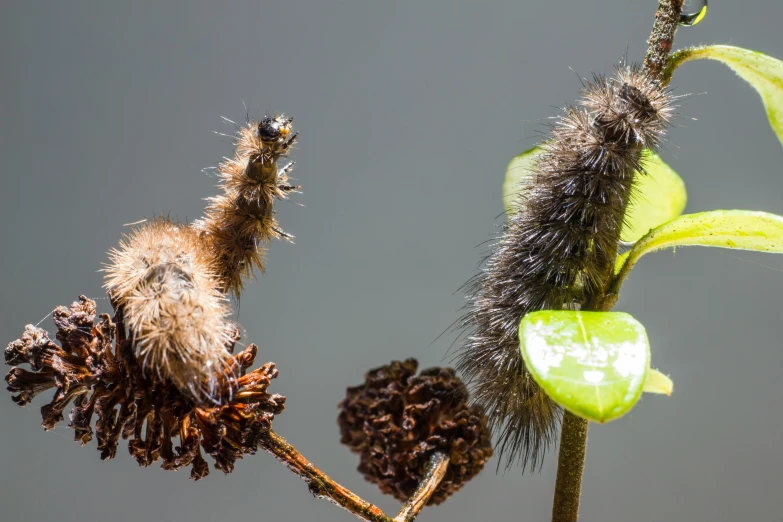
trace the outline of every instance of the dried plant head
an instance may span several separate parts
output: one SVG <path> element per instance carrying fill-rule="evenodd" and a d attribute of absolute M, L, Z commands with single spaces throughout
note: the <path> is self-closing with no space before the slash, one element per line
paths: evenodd
<path fill-rule="evenodd" d="M 382 491 L 404 502 L 413 494 L 423 479 L 432 452 L 441 452 L 450 458 L 445 474 L 427 504 L 438 505 L 479 474 L 493 453 L 490 434 L 486 418 L 478 408 L 468 404 L 468 390 L 452 369 L 436 367 L 424 370 L 417 375 L 418 362 L 413 358 L 372 369 L 366 374 L 364 384 L 347 388 L 346 397 L 340 404 L 338 420 L 342 442 L 361 457 L 358 469 L 368 481 L 377 484 Z"/>
<path fill-rule="evenodd" d="M 116 457 L 119 439 L 128 439 L 128 450 L 141 466 L 148 466 L 161 459 L 163 469 L 173 470 L 191 465 L 191 478 L 198 480 L 210 473 L 203 453 L 213 458 L 216 468 L 228 474 L 233 470 L 236 460 L 257 451 L 261 438 L 271 429 L 273 418 L 284 410 L 285 397 L 267 392 L 272 380 L 279 375 L 274 363 L 267 363 L 249 372 L 258 350 L 254 344 L 227 359 L 222 373 L 208 376 L 216 400 L 204 403 L 197 401 L 170 380 L 161 380 L 150 376 L 134 347 L 134 339 L 129 337 L 120 312 L 112 319 L 106 313 L 96 317 L 96 302 L 81 296 L 68 308 L 59 306 L 54 313 L 57 344 L 44 330 L 28 324 L 22 337 L 10 343 L 5 351 L 5 363 L 13 366 L 5 379 L 16 403 L 22 406 L 30 403 L 37 395 L 50 389 L 56 390 L 52 400 L 41 408 L 44 429 L 50 430 L 63 420 L 65 408 L 72 404 L 69 427 L 74 429 L 74 439 L 82 445 L 87 444 L 95 435 L 102 460 Z M 235 329 L 227 338 L 231 339 L 229 350 L 240 337 Z M 91 427 L 95 416 L 95 432 Z M 176 447 L 173 438 L 180 438 Z"/>
<path fill-rule="evenodd" d="M 260 121 L 249 121 L 245 127 L 237 128 L 234 156 L 221 163 L 217 169 L 221 192 L 216 196 L 209 198 L 204 218 L 194 224 L 212 250 L 223 290 L 239 296 L 243 288 L 243 279 L 252 276 L 255 270 L 264 271 L 264 254 L 262 245 L 274 239 L 293 239 L 282 230 L 275 217 L 274 206 L 275 200 L 286 198 L 289 193 L 300 188 L 289 183 L 288 174 L 293 168 L 293 162 L 279 168 L 278 160 L 286 156 L 298 137 L 292 130 L 292 118 L 280 115 L 275 117 L 265 117 Z"/>
<path fill-rule="evenodd" d="M 231 342 L 226 325 L 230 311 L 227 301 L 220 291 L 216 266 L 211 251 L 193 228 L 163 219 L 156 219 L 138 226 L 109 253 L 110 261 L 106 267 L 105 286 L 115 307 L 123 316 L 124 322 L 128 325 L 140 359 L 146 367 L 161 379 L 170 379 L 181 391 L 197 400 L 205 400 L 214 396 L 216 376 L 224 371 L 230 354 L 226 348 Z"/>

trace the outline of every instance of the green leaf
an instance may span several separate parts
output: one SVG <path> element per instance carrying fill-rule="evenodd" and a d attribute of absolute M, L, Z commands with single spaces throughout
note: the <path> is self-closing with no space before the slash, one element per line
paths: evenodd
<path fill-rule="evenodd" d="M 707 212 L 684 215 L 654 229 L 634 244 L 631 250 L 618 259 L 619 273 L 616 280 L 621 281 L 644 254 L 666 248 L 680 246 L 705 246 L 778 253 L 783 253 L 783 216 L 758 211 L 736 210 L 718 210 Z"/>
<path fill-rule="evenodd" d="M 643 158 L 646 174 L 634 176 L 635 198 L 628 210 L 621 236 L 622 242 L 633 243 L 653 228 L 680 215 L 685 208 L 687 197 L 684 182 L 659 156 L 646 150 Z M 512 204 L 522 185 L 531 174 L 535 158 L 544 151 L 538 146 L 524 152 L 512 159 L 507 168 L 503 186 L 503 200 L 507 213 L 512 212 Z"/>
<path fill-rule="evenodd" d="M 519 330 L 520 348 L 527 368 L 534 379 L 555 402 L 576 415 L 602 423 L 618 418 L 631 409 L 641 396 L 650 366 L 650 347 L 644 327 L 630 315 L 617 312 L 539 311 L 526 314 L 521 321 Z"/>
<path fill-rule="evenodd" d="M 531 175 L 535 157 L 544 151 L 539 145 L 524 152 L 513 158 L 507 167 L 503 185 L 503 201 L 507 213 L 512 212 L 512 204 L 516 196 L 520 190 L 520 184 Z"/>
<path fill-rule="evenodd" d="M 646 149 L 643 154 L 643 162 L 645 173 L 634 177 L 634 196 L 627 211 L 623 229 L 621 233 L 621 240 L 628 243 L 633 243 L 649 232 L 649 230 L 680 216 L 685 208 L 687 200 L 687 195 L 684 182 L 676 172 L 672 169 L 657 155 Z"/>
<path fill-rule="evenodd" d="M 673 381 L 666 375 L 655 369 L 650 369 L 643 391 L 646 393 L 663 394 L 671 396 L 673 389 Z"/>
<path fill-rule="evenodd" d="M 712 45 L 684 49 L 673 54 L 665 74 L 667 79 L 679 65 L 688 61 L 698 59 L 710 59 L 720 61 L 732 69 L 742 78 L 752 85 L 758 92 L 766 109 L 770 125 L 783 145 L 783 62 L 759 52 L 726 45 Z"/>

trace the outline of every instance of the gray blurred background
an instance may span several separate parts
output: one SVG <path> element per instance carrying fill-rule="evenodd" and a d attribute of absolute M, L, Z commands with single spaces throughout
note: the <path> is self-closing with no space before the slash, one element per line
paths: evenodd
<path fill-rule="evenodd" d="M 360 383 L 366 369 L 413 355 L 426 367 L 441 364 L 454 335 L 437 338 L 458 316 L 464 298 L 456 290 L 472 275 L 486 241 L 502 221 L 501 184 L 506 164 L 514 155 L 534 145 L 543 120 L 577 96 L 580 76 L 609 71 L 627 47 L 631 60 L 641 60 L 657 3 L 653 0 L 467 0 L 184 2 L 3 2 L 0 14 L 0 243 L 2 250 L 0 329 L 3 344 L 18 337 L 25 326 L 80 295 L 102 296 L 100 266 L 128 223 L 163 213 L 186 221 L 198 218 L 215 182 L 200 171 L 232 152 L 229 142 L 211 131 L 232 132 L 220 117 L 244 120 L 243 100 L 254 117 L 270 110 L 293 114 L 302 140 L 293 155 L 303 193 L 277 206 L 282 227 L 296 235 L 296 244 L 272 244 L 266 273 L 248 287 L 238 315 L 248 341 L 261 345 L 259 361 L 274 360 L 282 373 L 271 389 L 288 396 L 287 409 L 275 422 L 276 429 L 337 480 L 391 513 L 399 506 L 356 473 L 357 458 L 340 445 L 335 419 L 345 386 Z M 626 284 L 619 306 L 645 323 L 653 344 L 653 364 L 674 377 L 674 397 L 646 396 L 628 416 L 590 432 L 581 521 L 782 521 L 779 497 L 783 488 L 783 354 L 781 308 L 783 257 L 712 249 L 682 249 L 646 257 Z M 41 399 L 21 410 L 4 391 L 0 400 L 1 428 L 0 519 L 11 521 L 343 521 L 353 516 L 310 496 L 304 484 L 265 453 L 243 459 L 231 476 L 215 472 L 197 484 L 187 474 L 139 467 L 122 446 L 115 461 L 101 462 L 94 442 L 81 449 L 64 423 L 48 434 L 39 426 Z M 783 148 L 770 129 L 757 94 L 720 63 L 696 62 L 683 66 L 674 79 L 675 92 L 698 94 L 682 101 L 682 116 L 662 156 L 685 178 L 690 192 L 689 211 L 737 207 L 783 213 Z M 548 521 L 556 460 L 552 452 L 540 473 L 495 472 L 495 461 L 445 505 L 425 510 L 420 521 Z M 753 48 L 783 59 L 781 0 L 713 1 L 704 23 L 679 31 L 676 46 L 717 42 Z"/>

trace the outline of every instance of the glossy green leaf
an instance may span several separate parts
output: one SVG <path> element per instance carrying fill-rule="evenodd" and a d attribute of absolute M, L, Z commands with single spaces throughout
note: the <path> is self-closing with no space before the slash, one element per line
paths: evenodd
<path fill-rule="evenodd" d="M 685 208 L 687 197 L 684 182 L 659 156 L 649 151 L 645 151 L 644 164 L 646 173 L 634 177 L 634 198 L 627 212 L 621 238 L 624 242 L 633 243 L 653 228 L 680 215 Z M 541 147 L 534 147 L 515 157 L 508 165 L 503 185 L 503 200 L 507 212 L 511 212 L 511 206 L 523 183 L 531 174 L 535 158 L 544 151 Z"/>
<path fill-rule="evenodd" d="M 783 145 L 783 61 L 771 57 L 756 51 L 725 45 L 712 45 L 684 49 L 673 54 L 666 72 L 668 78 L 675 68 L 688 61 L 698 59 L 710 59 L 720 61 L 732 69 L 742 78 L 752 85 L 758 92 L 766 109 L 770 125 Z"/>
<path fill-rule="evenodd" d="M 539 145 L 524 152 L 513 158 L 507 167 L 503 185 L 503 200 L 506 211 L 511 213 L 511 206 L 516 196 L 520 190 L 520 185 L 524 180 L 530 176 L 535 158 L 544 151 Z"/>
<path fill-rule="evenodd" d="M 622 280 L 644 254 L 666 248 L 680 246 L 705 246 L 778 253 L 783 253 L 783 216 L 758 211 L 736 210 L 717 210 L 708 212 L 684 215 L 654 229 L 634 244 L 630 251 L 619 258 L 617 267 L 619 272 L 618 279 Z"/>
<path fill-rule="evenodd" d="M 686 206 L 687 196 L 685 185 L 681 177 L 655 154 L 650 151 L 644 151 L 643 163 L 645 174 L 634 176 L 634 195 L 627 212 L 621 236 L 621 240 L 627 243 L 633 243 L 646 234 L 652 229 L 681 215 Z"/>
<path fill-rule="evenodd" d="M 673 381 L 666 375 L 655 369 L 650 369 L 648 376 L 643 389 L 644 393 L 664 394 L 668 396 L 671 396 L 673 389 Z"/>
<path fill-rule="evenodd" d="M 650 347 L 644 327 L 630 315 L 617 312 L 539 311 L 526 314 L 521 321 L 519 331 L 520 347 L 526 366 L 535 380 L 554 401 L 576 415 L 599 422 L 606 422 L 621 416 L 631 409 L 641 396 L 650 366 Z"/>

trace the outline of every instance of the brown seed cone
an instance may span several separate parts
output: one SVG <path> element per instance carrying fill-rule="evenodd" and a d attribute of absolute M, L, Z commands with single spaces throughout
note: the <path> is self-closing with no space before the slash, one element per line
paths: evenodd
<path fill-rule="evenodd" d="M 359 470 L 369 482 L 377 484 L 384 493 L 390 494 L 400 501 L 406 501 L 415 491 L 424 476 L 430 456 L 435 451 L 440 451 L 451 457 L 446 473 L 427 505 L 438 505 L 480 472 L 493 453 L 490 436 L 485 417 L 478 408 L 467 405 L 468 391 L 452 369 L 436 368 L 426 369 L 416 376 L 418 363 L 414 358 L 402 362 L 396 361 L 368 372 L 362 385 L 348 388 L 346 397 L 339 405 L 341 410 L 338 419 L 342 443 L 348 445 L 352 451 L 361 455 Z"/>
<path fill-rule="evenodd" d="M 228 367 L 219 380 L 215 403 L 196 405 L 170 382 L 152 378 L 136 356 L 118 312 L 113 322 L 109 315 L 103 313 L 95 325 L 96 303 L 81 295 L 69 308 L 59 307 L 53 312 L 60 347 L 41 329 L 28 324 L 22 338 L 9 344 L 5 352 L 5 362 L 13 366 L 5 379 L 16 403 L 23 406 L 31 402 L 36 395 L 50 388 L 57 389 L 51 402 L 41 408 L 44 429 L 50 430 L 64 418 L 63 411 L 73 401 L 69 426 L 75 429 L 75 440 L 84 445 L 93 438 L 92 417 L 96 414 L 95 433 L 102 459 L 110 459 L 116 455 L 119 438 L 129 439 L 129 451 L 141 466 L 147 466 L 161 458 L 163 469 L 174 470 L 191 464 L 191 478 L 198 480 L 210 473 L 200 449 L 213 458 L 217 469 L 230 473 L 237 459 L 256 452 L 260 435 L 270 428 L 275 415 L 284 411 L 285 396 L 267 393 L 267 387 L 278 374 L 273 362 L 247 373 L 258 351 L 255 344 L 230 357 Z M 233 341 L 226 349 L 233 352 L 233 343 L 240 338 L 235 327 L 227 336 Z M 31 370 L 20 368 L 20 364 L 30 364 Z M 174 446 L 173 437 L 179 437 L 179 446 Z"/>

